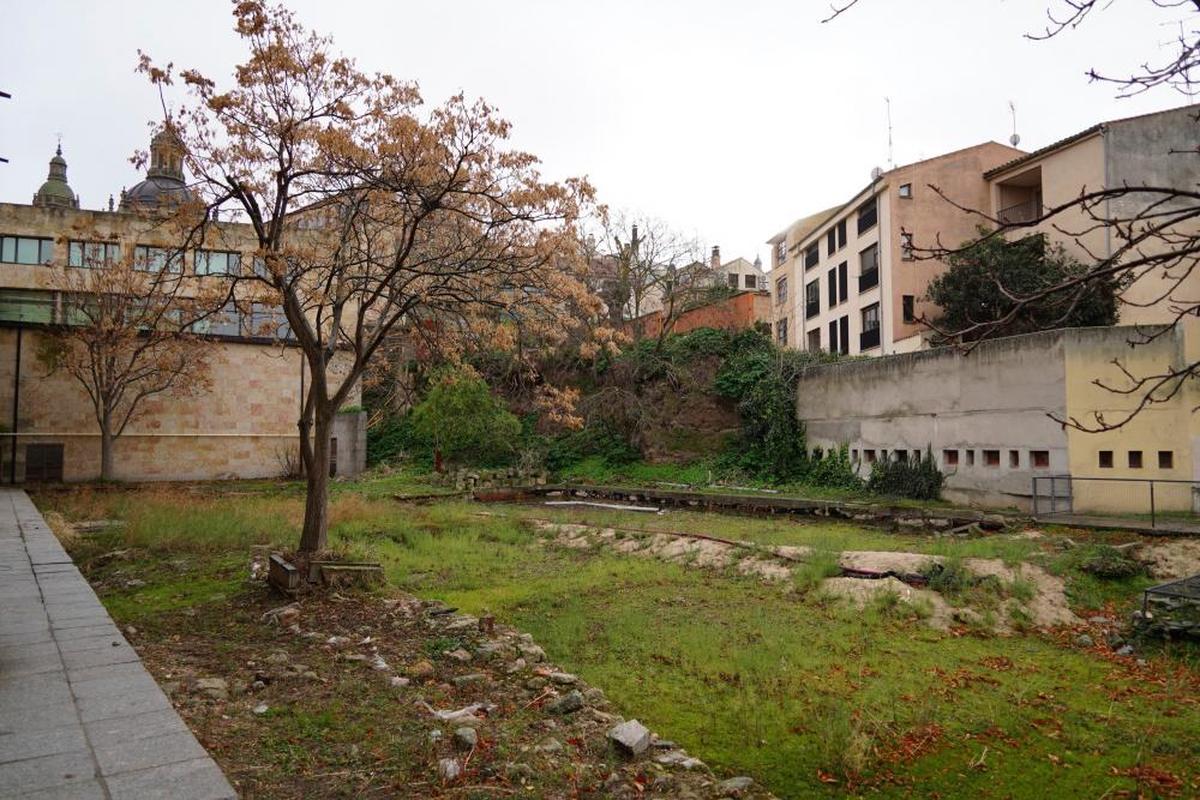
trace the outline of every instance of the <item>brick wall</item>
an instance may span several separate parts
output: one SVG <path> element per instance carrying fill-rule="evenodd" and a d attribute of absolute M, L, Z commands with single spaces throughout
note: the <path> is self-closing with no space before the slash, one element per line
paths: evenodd
<path fill-rule="evenodd" d="M 766 291 L 744 291 L 727 298 L 679 314 L 671 332 L 682 333 L 705 327 L 726 330 L 739 330 L 752 328 L 756 322 L 768 323 L 771 318 L 771 302 L 770 293 Z M 625 327 L 631 332 L 641 328 L 641 335 L 651 337 L 659 335 L 663 324 L 663 315 L 661 311 L 656 311 L 629 322 Z"/>

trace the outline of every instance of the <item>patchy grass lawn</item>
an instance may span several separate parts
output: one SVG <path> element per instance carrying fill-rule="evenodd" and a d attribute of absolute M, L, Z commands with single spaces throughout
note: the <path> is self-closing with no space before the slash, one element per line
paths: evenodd
<path fill-rule="evenodd" d="M 341 486 L 333 507 L 333 546 L 350 555 L 382 561 L 393 584 L 422 597 L 438 598 L 472 613 L 488 612 L 532 634 L 554 660 L 605 691 L 620 713 L 638 718 L 726 774 L 750 774 L 783 798 L 827 795 L 1041 797 L 1052 787 L 1055 796 L 1190 796 L 1200 791 L 1200 669 L 1195 648 L 1177 645 L 1147 649 L 1147 663 L 1113 656 L 1103 645 L 1086 650 L 1073 645 L 1074 633 L 995 636 L 930 630 L 906 608 L 880 601 L 859 612 L 794 584 L 782 588 L 745 577 L 595 551 L 579 552 L 544 545 L 527 520 L 533 517 L 619 527 L 696 532 L 769 544 L 807 545 L 827 554 L 854 550 L 906 550 L 948 556 L 1034 560 L 1063 575 L 1080 610 L 1106 606 L 1123 619 L 1144 580 L 1102 581 L 1079 572 L 1079 557 L 1058 549 L 1056 535 L 1035 539 L 1000 536 L 966 540 L 900 535 L 843 524 L 754 519 L 680 512 L 660 516 L 528 506 L 484 507 L 451 500 L 422 506 L 381 499 L 394 491 L 368 485 L 364 492 Z M 229 495 L 161 490 L 120 493 L 83 490 L 37 498 L 69 519 L 124 519 L 122 532 L 83 540 L 74 548 L 117 620 L 141 627 L 164 644 L 196 620 L 233 620 L 229 625 L 207 622 L 198 629 L 215 650 L 236 650 L 250 545 L 295 543 L 302 515 L 301 497 L 290 489 Z M 295 719 L 281 714 L 269 737 L 227 757 L 306 779 L 346 767 L 351 742 L 379 725 L 362 693 L 323 692 Z M 88 565 L 105 549 L 131 549 L 130 560 Z"/>

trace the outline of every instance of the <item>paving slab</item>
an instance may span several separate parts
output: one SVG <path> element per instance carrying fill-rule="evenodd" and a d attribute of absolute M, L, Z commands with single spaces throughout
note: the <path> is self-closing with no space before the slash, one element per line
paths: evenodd
<path fill-rule="evenodd" d="M 201 746 L 142 663 L 27 496 L 20 490 L 0 487 L 0 681 L 0 798 L 31 800 L 232 800 L 237 794 L 214 761 Z"/>

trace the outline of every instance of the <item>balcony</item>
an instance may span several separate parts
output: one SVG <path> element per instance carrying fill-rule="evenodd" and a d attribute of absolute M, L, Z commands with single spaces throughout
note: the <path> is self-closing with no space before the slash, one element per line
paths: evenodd
<path fill-rule="evenodd" d="M 879 285 L 879 270 L 876 268 L 862 273 L 858 278 L 858 289 L 860 293 L 864 292 Z"/>
<path fill-rule="evenodd" d="M 860 332 L 860 340 L 859 351 L 866 351 L 880 346 L 880 328 L 873 329 Z"/>
<path fill-rule="evenodd" d="M 818 316 L 820 313 L 820 306 L 819 302 L 807 302 L 805 308 L 805 314 L 806 318 L 812 318 Z"/>
<path fill-rule="evenodd" d="M 1012 225 L 1028 223 L 1038 219 L 1042 212 L 1040 197 L 1034 197 L 1000 210 L 997 216 L 1000 223 L 1006 225 Z"/>

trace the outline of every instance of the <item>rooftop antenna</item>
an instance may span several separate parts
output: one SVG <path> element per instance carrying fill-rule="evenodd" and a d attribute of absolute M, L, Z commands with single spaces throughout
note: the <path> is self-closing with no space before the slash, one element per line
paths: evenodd
<path fill-rule="evenodd" d="M 892 122 L 890 98 L 885 97 L 886 110 L 887 114 L 888 142 L 888 163 L 889 169 L 894 168 L 893 147 L 893 127 Z"/>
<path fill-rule="evenodd" d="M 1020 144 L 1021 139 L 1017 131 L 1015 104 L 1011 99 L 1008 104 L 1009 106 L 1012 123 L 1012 129 L 1013 131 L 1009 139 L 1011 146 L 1015 148 Z"/>
<path fill-rule="evenodd" d="M 11 94 L 0 89 L 0 99 L 11 99 Z M 9 163 L 8 159 L 4 157 L 0 157 L 0 163 Z"/>

